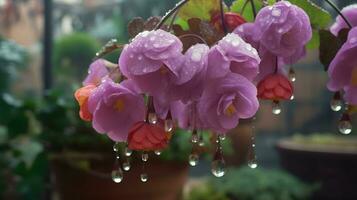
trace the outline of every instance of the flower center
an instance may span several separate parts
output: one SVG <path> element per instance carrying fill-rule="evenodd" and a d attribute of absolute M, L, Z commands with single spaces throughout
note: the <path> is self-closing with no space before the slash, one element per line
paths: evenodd
<path fill-rule="evenodd" d="M 237 111 L 232 102 L 225 111 L 225 115 L 230 117 L 236 113 Z"/>
<path fill-rule="evenodd" d="M 356 86 L 357 88 L 357 66 L 355 67 L 354 68 L 352 72 L 351 84 L 352 86 Z"/>
<path fill-rule="evenodd" d="M 118 111 L 119 112 L 123 111 L 124 107 L 124 103 L 123 100 L 117 100 L 114 105 L 114 109 Z"/>

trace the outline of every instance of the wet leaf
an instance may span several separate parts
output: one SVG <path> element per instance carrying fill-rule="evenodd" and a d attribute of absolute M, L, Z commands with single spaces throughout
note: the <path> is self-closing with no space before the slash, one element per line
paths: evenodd
<path fill-rule="evenodd" d="M 178 15 L 181 19 L 187 20 L 191 18 L 198 18 L 204 20 L 210 20 L 212 15 L 220 10 L 220 0 L 190 0 L 187 4 L 182 7 Z"/>

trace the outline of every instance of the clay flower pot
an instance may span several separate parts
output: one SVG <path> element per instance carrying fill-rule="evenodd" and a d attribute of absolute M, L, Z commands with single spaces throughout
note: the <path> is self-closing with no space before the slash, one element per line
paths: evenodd
<path fill-rule="evenodd" d="M 140 180 L 140 175 L 142 171 L 141 162 L 137 162 L 133 161 L 130 172 L 124 172 L 124 180 L 120 183 L 114 183 L 110 176 L 114 160 L 110 155 L 106 154 L 88 154 L 76 153 L 68 156 L 63 154 L 55 155 L 51 162 L 52 175 L 56 191 L 61 199 L 66 200 L 80 200 L 96 199 L 115 200 L 119 199 L 138 200 L 176 200 L 180 199 L 183 187 L 188 177 L 188 167 L 186 163 L 171 162 L 154 159 L 155 155 L 151 155 L 145 170 L 149 177 L 149 181 L 143 184 Z M 85 170 L 89 168 L 91 170 Z"/>

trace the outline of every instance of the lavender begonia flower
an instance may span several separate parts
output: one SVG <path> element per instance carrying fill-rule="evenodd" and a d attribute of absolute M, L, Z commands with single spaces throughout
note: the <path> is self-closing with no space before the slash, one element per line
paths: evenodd
<path fill-rule="evenodd" d="M 99 133 L 106 134 L 113 140 L 119 142 L 126 141 L 129 130 L 136 122 L 143 121 L 145 117 L 146 109 L 144 98 L 138 93 L 138 89 L 131 80 L 126 80 L 119 84 L 113 82 L 111 79 L 108 78 L 103 80 L 103 82 L 88 99 L 88 107 L 93 116 L 92 127 Z"/>
<path fill-rule="evenodd" d="M 217 79 L 213 82 L 208 83 L 198 104 L 198 109 L 199 117 L 206 128 L 208 128 L 220 134 L 225 133 L 238 125 L 239 119 L 243 118 L 244 119 L 254 116 L 258 109 L 259 105 L 257 97 L 257 90 L 253 83 L 252 83 L 242 75 L 230 73 L 227 76 Z"/>
<path fill-rule="evenodd" d="M 341 48 L 331 63 L 328 72 L 330 79 L 327 86 L 329 90 L 333 91 L 337 91 L 344 90 L 345 94 L 344 98 L 346 102 L 352 105 L 357 105 L 357 56 L 356 58 L 357 52 L 357 27 L 350 30 L 347 41 Z"/>
<path fill-rule="evenodd" d="M 83 83 L 84 86 L 93 85 L 98 85 L 101 83 L 102 79 L 108 75 L 109 75 L 109 71 L 106 67 L 105 62 L 106 61 L 102 59 L 98 59 L 91 64 L 88 71 L 88 74 Z"/>
<path fill-rule="evenodd" d="M 119 64 L 121 72 L 128 78 L 133 80 L 136 82 L 143 92 L 146 92 L 153 96 L 157 95 L 166 91 L 168 87 L 173 81 L 177 79 L 179 68 L 181 66 L 182 58 L 182 50 L 183 46 L 180 40 L 175 36 L 163 30 L 157 30 L 155 31 L 145 31 L 137 35 L 129 45 L 126 45 L 119 59 Z"/>
<path fill-rule="evenodd" d="M 303 46 L 305 46 L 312 36 L 312 30 L 309 18 L 305 11 L 297 6 L 294 5 L 287 1 L 281 1 L 276 3 L 272 6 L 268 6 L 261 9 L 256 18 L 255 25 L 259 30 L 256 37 L 259 39 L 261 45 L 265 47 L 269 51 L 278 56 L 284 57 L 288 57 L 293 55 L 300 51 Z"/>
<path fill-rule="evenodd" d="M 252 47 L 249 43 L 247 43 L 240 37 L 236 34 L 232 33 L 227 35 L 214 46 L 210 49 L 208 57 L 208 66 L 207 73 L 208 79 L 217 78 L 223 77 L 232 72 L 243 76 L 252 81 L 259 72 L 259 67 L 260 59 L 256 49 Z"/>
<path fill-rule="evenodd" d="M 346 17 L 353 27 L 357 26 L 357 4 L 353 4 L 346 7 L 341 11 L 344 16 Z M 336 22 L 331 26 L 330 30 L 336 37 L 340 31 L 341 30 L 345 28 L 349 28 L 345 21 L 344 20 L 341 16 L 337 16 L 336 18 Z"/>

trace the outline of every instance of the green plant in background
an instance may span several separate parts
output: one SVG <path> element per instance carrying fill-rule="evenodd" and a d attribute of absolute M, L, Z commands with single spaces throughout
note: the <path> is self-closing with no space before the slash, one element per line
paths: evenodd
<path fill-rule="evenodd" d="M 7 199 L 39 199 L 43 193 L 45 182 L 43 174 L 46 174 L 47 168 L 46 160 L 43 152 L 44 148 L 39 139 L 41 131 L 41 125 L 35 116 L 38 106 L 36 99 L 18 100 L 8 94 L 0 94 L 0 106 L 1 110 L 0 115 L 0 183 L 0 197 Z"/>
<path fill-rule="evenodd" d="M 84 33 L 74 33 L 62 37 L 58 39 L 55 43 L 54 50 L 54 58 L 53 62 L 54 64 L 56 77 L 55 79 L 60 86 L 66 85 L 64 88 L 68 88 L 68 85 L 76 83 L 83 79 L 83 74 L 85 74 L 96 53 L 100 48 L 100 44 L 95 38 L 88 34 Z"/>
<path fill-rule="evenodd" d="M 306 200 L 310 198 L 313 192 L 318 189 L 318 185 L 307 185 L 291 175 L 283 171 L 277 170 L 270 170 L 258 168 L 257 169 L 243 168 L 238 169 L 234 168 L 230 168 L 227 172 L 227 175 L 220 179 L 216 179 L 211 178 L 205 182 L 202 186 L 195 187 L 191 190 L 185 200 L 223 200 L 227 199 L 236 200 Z"/>
<path fill-rule="evenodd" d="M 17 70 L 25 68 L 27 59 L 27 53 L 25 49 L 21 46 L 12 41 L 4 39 L 0 36 L 0 93 L 2 93 L 8 90 L 11 85 L 11 81 L 15 80 L 17 74 Z"/>
<path fill-rule="evenodd" d="M 231 199 L 248 200 L 307 200 L 318 187 L 315 185 L 309 185 L 305 184 L 286 172 L 275 170 L 268 170 L 259 168 L 255 169 L 245 168 L 228 170 L 227 176 L 220 179 L 211 180 L 210 184 L 212 184 L 220 192 L 227 194 Z"/>

